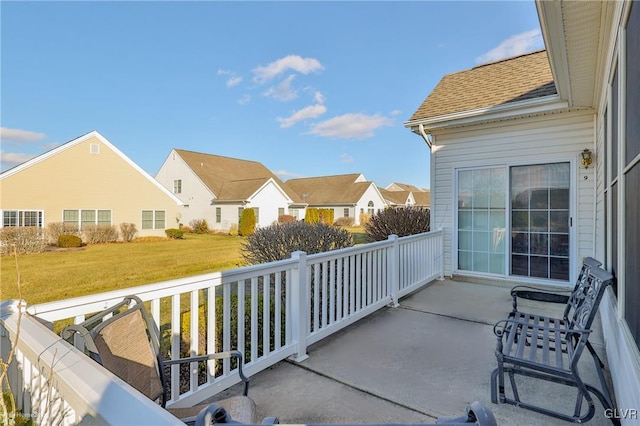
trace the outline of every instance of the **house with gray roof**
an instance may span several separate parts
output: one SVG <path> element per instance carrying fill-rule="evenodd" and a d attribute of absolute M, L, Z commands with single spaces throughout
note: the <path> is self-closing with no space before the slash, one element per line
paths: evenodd
<path fill-rule="evenodd" d="M 296 192 L 309 207 L 334 209 L 334 220 L 344 217 L 353 218 L 355 225 L 360 225 L 360 214 L 373 215 L 387 206 L 386 202 L 375 183 L 366 180 L 363 174 L 356 173 L 350 174 L 292 179 L 286 181 L 287 187 Z"/>
<path fill-rule="evenodd" d="M 185 205 L 182 211 L 181 223 L 188 225 L 192 220 L 205 219 L 211 230 L 227 231 L 237 224 L 244 208 L 253 208 L 256 214 L 257 226 L 268 226 L 277 221 L 280 215 L 287 214 L 304 218 L 305 203 L 292 191 L 288 189 L 278 177 L 262 164 L 258 162 L 196 152 L 180 149 L 173 149 L 156 175 L 157 181 L 183 201 Z"/>
<path fill-rule="evenodd" d="M 432 222 L 443 227 L 445 235 L 445 275 L 472 276 L 476 280 L 505 281 L 572 288 L 584 257 L 595 256 L 615 277 L 615 286 L 605 292 L 599 311 L 618 412 L 637 411 L 640 400 L 640 259 L 640 119 L 640 2 L 585 2 L 536 0 L 536 4 L 546 49 L 486 64 L 444 76 L 404 125 L 424 140 L 431 153 Z M 637 424 L 637 415 L 622 419 L 624 424 Z"/>

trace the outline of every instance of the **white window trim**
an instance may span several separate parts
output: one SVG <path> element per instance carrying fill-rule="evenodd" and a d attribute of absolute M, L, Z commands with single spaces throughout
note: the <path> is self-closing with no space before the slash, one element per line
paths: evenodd
<path fill-rule="evenodd" d="M 72 223 L 70 222 L 65 222 L 64 217 L 64 211 L 76 211 L 78 214 L 78 219 L 76 225 L 78 228 L 78 230 L 81 230 L 82 222 L 82 211 L 94 211 L 95 215 L 94 225 L 98 225 L 99 223 L 98 219 L 100 211 L 109 211 L 110 214 L 109 225 L 113 225 L 113 209 L 63 209 L 62 214 L 61 223 Z"/>
<path fill-rule="evenodd" d="M 140 229 L 145 231 L 150 230 L 163 230 L 167 229 L 167 219 L 166 210 L 145 209 L 141 211 L 141 217 L 140 215 L 141 220 L 140 225 L 141 225 Z M 143 227 L 144 220 L 143 216 L 144 212 L 146 212 L 148 211 L 152 212 L 152 218 L 151 220 L 152 226 L 151 228 L 147 228 Z M 164 226 L 161 228 L 156 227 L 156 216 L 157 212 L 163 212 L 164 214 Z"/>

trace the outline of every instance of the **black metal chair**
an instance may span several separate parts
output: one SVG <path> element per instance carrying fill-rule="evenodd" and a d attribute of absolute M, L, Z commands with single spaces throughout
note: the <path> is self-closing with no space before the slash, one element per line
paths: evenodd
<path fill-rule="evenodd" d="M 594 259 L 586 258 L 577 283 L 572 293 L 566 299 L 566 304 L 562 318 L 557 318 L 518 311 L 514 295 L 514 308 L 507 318 L 495 324 L 494 332 L 497 337 L 496 355 L 498 366 L 492 373 L 491 382 L 491 392 L 492 402 L 508 403 L 568 421 L 579 423 L 590 420 L 595 415 L 595 406 L 591 394 L 595 394 L 605 408 L 612 409 L 612 399 L 607 387 L 603 372 L 603 364 L 588 340 L 597 310 L 607 286 L 612 284 L 613 276 L 599 267 L 600 263 Z M 522 375 L 577 388 L 578 393 L 573 414 L 563 413 L 521 401 L 515 380 L 515 375 Z M 578 365 L 585 345 L 591 353 L 599 379 L 602 391 L 584 382 L 580 375 Z M 509 375 L 513 398 L 508 398 L 505 393 L 505 374 Z M 532 300 L 545 301 L 553 297 L 546 294 Z M 582 405 L 585 400 L 589 407 L 586 413 L 582 413 Z"/>

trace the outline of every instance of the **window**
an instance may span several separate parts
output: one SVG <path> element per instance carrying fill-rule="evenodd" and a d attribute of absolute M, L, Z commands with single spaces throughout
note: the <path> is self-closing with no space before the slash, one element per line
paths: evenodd
<path fill-rule="evenodd" d="M 142 229 L 165 229 L 165 211 L 161 210 L 142 210 Z"/>
<path fill-rule="evenodd" d="M 457 222 L 458 236 L 458 269 L 463 270 L 506 275 L 505 259 L 506 242 L 506 167 L 493 168 L 465 170 L 458 171 L 458 218 Z"/>
<path fill-rule="evenodd" d="M 63 222 L 66 224 L 72 225 L 81 230 L 84 225 L 111 225 L 111 217 L 112 213 L 111 210 L 83 209 L 81 210 L 70 209 L 66 210 L 63 210 Z"/>
<path fill-rule="evenodd" d="M 619 194 L 623 198 L 624 208 L 620 210 L 621 218 L 624 222 L 624 250 L 625 256 L 624 263 L 625 267 L 624 292 L 624 317 L 639 350 L 640 348 L 640 311 L 637 306 L 640 299 L 640 263 L 638 259 L 640 255 L 640 195 L 638 191 L 640 184 L 640 120 L 638 120 L 638 108 L 640 108 L 640 59 L 637 54 L 640 49 L 640 7 L 637 2 L 632 2 L 628 20 L 625 30 L 626 47 L 625 66 L 625 106 L 620 118 L 624 123 L 622 124 L 625 134 L 624 140 L 625 154 L 621 168 L 624 175 L 624 193 Z"/>
<path fill-rule="evenodd" d="M 256 221 L 256 224 L 260 223 L 259 222 L 259 208 L 257 207 L 253 207 L 254 212 Z"/>
<path fill-rule="evenodd" d="M 85 225 L 94 224 L 96 224 L 96 211 L 94 210 L 81 210 L 81 222 L 80 229 L 83 229 Z"/>
<path fill-rule="evenodd" d="M 237 223 L 239 224 L 241 220 L 242 214 L 244 210 L 244 207 L 238 207 L 238 221 Z"/>
<path fill-rule="evenodd" d="M 289 209 L 289 214 L 295 218 L 295 219 L 299 219 L 300 211 L 299 209 L 295 209 L 291 208 L 293 209 Z"/>
<path fill-rule="evenodd" d="M 374 208 L 374 204 L 373 201 L 369 201 L 368 204 L 368 214 L 372 216 L 373 216 L 375 212 Z"/>
<path fill-rule="evenodd" d="M 173 183 L 173 190 L 174 194 L 180 194 L 181 192 L 182 181 L 180 180 L 174 180 Z"/>
<path fill-rule="evenodd" d="M 347 218 L 350 217 L 350 209 L 348 208 L 344 208 L 343 215 L 343 216 Z"/>
<path fill-rule="evenodd" d="M 43 228 L 43 211 L 33 210 L 4 210 L 2 213 L 2 227 L 31 227 L 33 226 Z"/>
<path fill-rule="evenodd" d="M 222 215 L 221 211 L 221 207 L 216 207 L 216 212 L 215 210 L 216 218 L 216 223 L 221 223 L 221 215 Z"/>
<path fill-rule="evenodd" d="M 285 214 L 285 209 L 283 208 L 278 208 L 278 217 L 279 217 Z"/>

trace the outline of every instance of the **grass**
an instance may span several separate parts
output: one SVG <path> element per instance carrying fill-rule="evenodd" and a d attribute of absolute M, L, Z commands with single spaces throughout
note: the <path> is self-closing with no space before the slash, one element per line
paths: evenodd
<path fill-rule="evenodd" d="M 208 235 L 186 234 L 184 240 L 161 240 L 126 243 L 119 243 L 87 246 L 78 251 L 51 251 L 38 254 L 19 256 L 18 261 L 21 274 L 21 286 L 22 296 L 30 305 L 168 280 L 183 277 L 236 268 L 242 266 L 241 246 L 243 238 L 223 235 Z M 12 257 L 1 257 L 0 262 L 0 296 L 2 300 L 18 298 L 17 275 Z"/>
<path fill-rule="evenodd" d="M 212 272 L 237 268 L 243 265 L 241 250 L 243 238 L 235 236 L 207 234 L 185 234 L 184 240 L 151 239 L 140 239 L 130 243 L 119 243 L 90 245 L 78 250 L 60 250 L 19 256 L 18 260 L 22 281 L 21 285 L 22 297 L 30 305 L 141 285 Z M 18 298 L 17 274 L 13 257 L 0 257 L 0 299 L 4 300 Z M 367 243 L 364 227 L 345 227 L 353 236 L 356 244 Z"/>

